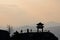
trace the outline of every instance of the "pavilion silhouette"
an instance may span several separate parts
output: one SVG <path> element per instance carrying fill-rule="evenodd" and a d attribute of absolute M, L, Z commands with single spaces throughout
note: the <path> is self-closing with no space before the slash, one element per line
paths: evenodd
<path fill-rule="evenodd" d="M 44 24 L 40 22 L 40 23 L 37 24 L 37 32 L 39 32 L 39 29 L 42 29 L 42 33 L 43 31 L 44 25 L 43 27 Z"/>

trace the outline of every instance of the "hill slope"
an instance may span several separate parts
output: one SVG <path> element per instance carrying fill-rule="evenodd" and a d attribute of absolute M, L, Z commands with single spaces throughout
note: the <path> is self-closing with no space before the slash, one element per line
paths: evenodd
<path fill-rule="evenodd" d="M 55 35 L 50 32 L 42 32 L 36 33 L 38 32 L 26 33 L 20 33 L 16 32 L 11 38 L 13 40 L 58 40 L 58 39 Z"/>

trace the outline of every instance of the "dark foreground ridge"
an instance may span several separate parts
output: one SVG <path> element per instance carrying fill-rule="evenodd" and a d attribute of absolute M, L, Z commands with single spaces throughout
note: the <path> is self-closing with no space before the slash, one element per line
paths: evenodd
<path fill-rule="evenodd" d="M 14 34 L 11 38 L 11 40 L 58 40 L 58 39 L 53 33 L 49 32 L 44 32 L 36 33 L 38 32 L 30 33 L 20 33 L 20 35 L 17 31 L 15 34 L 15 36 Z"/>
<path fill-rule="evenodd" d="M 14 32 L 14 33 L 10 38 L 10 31 L 11 33 L 10 29 L 11 30 L 9 25 L 9 32 L 4 30 L 0 30 L 0 40 L 58 40 L 58 38 L 52 33 L 50 31 L 44 32 L 43 27 L 44 29 L 44 24 L 42 23 L 38 23 L 36 29 L 37 27 L 37 32 L 33 32 L 32 30 L 27 29 L 27 32 L 25 33 L 24 34 L 22 29 L 21 32 L 22 33 L 16 32 L 18 31 Z M 40 28 L 42 31 L 41 33 L 39 30 Z"/>
<path fill-rule="evenodd" d="M 9 32 L 4 30 L 0 30 L 0 40 L 9 40 L 10 39 Z"/>
<path fill-rule="evenodd" d="M 19 33 L 16 31 L 12 37 L 10 37 L 9 32 L 2 30 L 0 30 L 0 40 L 58 40 L 58 39 L 53 33 L 49 32 L 36 32 L 24 33 Z"/>

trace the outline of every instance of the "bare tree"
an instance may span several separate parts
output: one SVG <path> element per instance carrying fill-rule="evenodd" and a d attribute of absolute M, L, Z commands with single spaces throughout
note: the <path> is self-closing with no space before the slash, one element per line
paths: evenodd
<path fill-rule="evenodd" d="M 9 25 L 7 25 L 8 31 L 11 35 L 12 30 L 13 32 L 13 27 Z"/>

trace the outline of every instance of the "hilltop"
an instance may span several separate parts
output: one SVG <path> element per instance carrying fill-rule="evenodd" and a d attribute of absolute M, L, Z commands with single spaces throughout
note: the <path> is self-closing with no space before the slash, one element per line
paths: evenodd
<path fill-rule="evenodd" d="M 49 32 L 35 32 L 25 33 L 21 33 L 15 32 L 13 36 L 12 35 L 11 40 L 58 40 L 58 39 L 53 33 Z"/>

